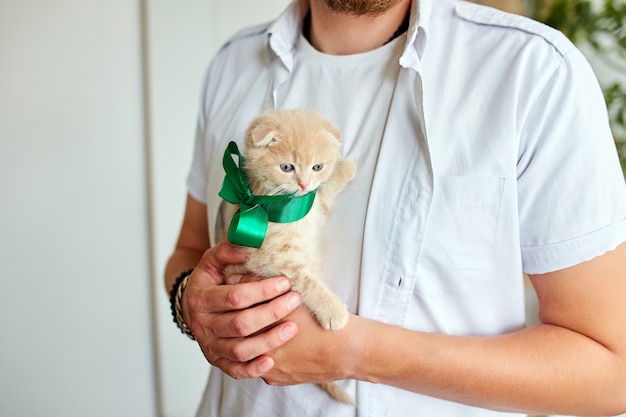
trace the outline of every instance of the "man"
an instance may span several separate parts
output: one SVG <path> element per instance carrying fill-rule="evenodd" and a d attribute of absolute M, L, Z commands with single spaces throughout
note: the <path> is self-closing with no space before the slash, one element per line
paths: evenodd
<path fill-rule="evenodd" d="M 177 281 L 182 328 L 194 336 L 213 369 L 198 416 L 485 416 L 521 413 L 602 415 L 626 413 L 626 196 L 626 192 L 597 82 L 580 53 L 561 35 L 543 25 L 480 6 L 446 0 L 405 0 L 367 1 L 302 0 L 294 2 L 274 23 L 241 32 L 222 48 L 207 71 L 186 209 L 179 240 L 165 272 L 168 291 L 180 273 L 194 267 L 193 273 Z M 220 272 L 224 265 L 245 261 L 235 246 L 217 242 L 222 177 L 221 157 L 229 140 L 241 140 L 247 124 L 264 109 L 306 107 L 319 111 L 344 132 L 343 156 L 356 161 L 359 174 L 340 195 L 332 209 L 322 242 L 326 282 L 347 304 L 352 314 L 345 330 L 324 332 L 312 318 L 284 276 L 262 280 L 236 276 L 225 282 Z M 540 300 L 540 325 L 525 328 L 522 273 L 527 272 Z M 332 402 L 313 383 L 336 381 L 357 400 L 356 408 Z"/>

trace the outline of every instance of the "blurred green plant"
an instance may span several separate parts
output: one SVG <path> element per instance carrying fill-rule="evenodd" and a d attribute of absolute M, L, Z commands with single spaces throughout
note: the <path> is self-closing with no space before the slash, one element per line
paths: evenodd
<path fill-rule="evenodd" d="M 594 57 L 603 61 L 606 65 L 625 77 L 621 80 L 607 83 L 600 80 L 609 112 L 611 126 L 623 171 L 626 176 L 626 0 L 524 0 L 529 2 L 528 7 L 531 17 L 561 31 L 577 45 L 588 45 L 593 49 Z"/>

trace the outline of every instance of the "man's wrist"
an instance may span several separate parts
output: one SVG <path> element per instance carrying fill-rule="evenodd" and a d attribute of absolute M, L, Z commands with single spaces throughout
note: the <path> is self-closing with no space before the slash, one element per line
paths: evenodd
<path fill-rule="evenodd" d="M 351 315 L 345 328 L 338 332 L 343 339 L 339 344 L 339 351 L 335 357 L 340 358 L 342 364 L 338 364 L 342 370 L 342 379 L 358 379 L 363 378 L 362 372 L 363 358 L 366 353 L 367 343 L 367 336 L 363 334 L 361 326 L 363 319 L 356 315 Z"/>
<path fill-rule="evenodd" d="M 186 287 L 189 278 L 193 270 L 191 269 L 180 274 L 175 280 L 170 293 L 170 304 L 173 320 L 176 324 L 183 334 L 187 335 L 190 339 L 195 340 L 194 336 L 183 317 L 182 304 L 183 293 Z"/>

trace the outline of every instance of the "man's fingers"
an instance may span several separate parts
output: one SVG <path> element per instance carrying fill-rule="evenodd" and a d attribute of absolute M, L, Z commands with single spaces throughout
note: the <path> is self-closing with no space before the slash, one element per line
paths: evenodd
<path fill-rule="evenodd" d="M 224 344 L 220 347 L 214 346 L 213 352 L 219 359 L 215 360 L 214 364 L 234 378 L 251 378 L 259 376 L 270 369 L 263 362 L 257 359 L 262 358 L 264 354 L 280 346 L 292 338 L 297 334 L 297 327 L 295 323 L 291 322 L 283 322 L 267 331 L 248 338 L 243 338 L 223 339 Z"/>
<path fill-rule="evenodd" d="M 279 277 L 241 284 L 213 286 L 209 289 L 210 293 L 200 291 L 189 294 L 187 302 L 191 310 L 197 313 L 215 313 L 246 309 L 254 305 L 271 300 L 285 293 L 290 290 L 290 283 L 288 279 L 283 277 Z"/>
<path fill-rule="evenodd" d="M 221 338 L 234 338 L 247 337 L 258 332 L 263 329 L 274 324 L 283 319 L 301 304 L 301 298 L 299 294 L 294 292 L 290 292 L 279 297 L 267 303 L 259 305 L 255 307 L 234 312 L 227 313 L 212 317 L 211 330 L 214 335 Z"/>
<path fill-rule="evenodd" d="M 205 252 L 202 257 L 196 268 L 205 272 L 208 273 L 208 276 L 213 278 L 222 276 L 222 271 L 225 266 L 229 264 L 241 264 L 247 259 L 247 255 L 241 247 L 222 241 Z"/>
<path fill-rule="evenodd" d="M 232 285 L 241 283 L 254 282 L 263 280 L 263 278 L 259 276 L 255 275 L 248 275 L 234 274 L 226 278 L 226 283 Z"/>
<path fill-rule="evenodd" d="M 234 362 L 224 359 L 218 360 L 214 365 L 230 376 L 235 379 L 256 378 L 261 376 L 274 367 L 274 362 L 272 358 L 267 356 L 261 356 L 251 361 L 244 363 Z"/>

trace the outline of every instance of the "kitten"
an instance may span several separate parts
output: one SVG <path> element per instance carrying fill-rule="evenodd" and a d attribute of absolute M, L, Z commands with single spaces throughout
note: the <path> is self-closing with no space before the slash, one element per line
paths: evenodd
<path fill-rule="evenodd" d="M 256 195 L 271 195 L 295 193 L 297 197 L 317 189 L 313 207 L 303 219 L 289 223 L 279 223 L 269 222 L 265 239 L 259 249 L 245 248 L 249 257 L 244 265 L 229 265 L 224 272 L 226 276 L 251 273 L 262 277 L 285 276 L 290 279 L 293 290 L 299 292 L 303 301 L 323 328 L 329 330 L 340 330 L 347 324 L 349 316 L 346 306 L 320 279 L 322 271 L 319 243 L 319 235 L 335 197 L 356 174 L 355 163 L 340 158 L 341 132 L 321 116 L 310 110 L 274 110 L 261 115 L 252 122 L 245 134 L 244 167 L 252 193 Z M 320 384 L 321 388 L 338 401 L 354 405 L 353 400 L 334 383 Z M 225 215 L 229 221 L 237 206 L 230 205 L 232 212 Z"/>

